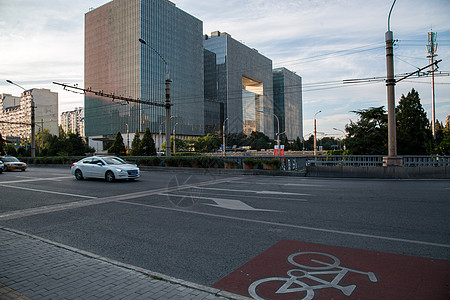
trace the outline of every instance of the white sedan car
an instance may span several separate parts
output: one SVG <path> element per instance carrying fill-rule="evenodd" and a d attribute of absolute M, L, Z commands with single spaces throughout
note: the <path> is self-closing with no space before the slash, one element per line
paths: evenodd
<path fill-rule="evenodd" d="M 104 178 L 106 181 L 111 182 L 117 179 L 126 179 L 133 180 L 140 177 L 140 170 L 136 165 L 130 164 L 118 157 L 112 156 L 94 156 L 85 158 L 77 162 L 72 164 L 71 171 L 78 181 L 84 178 Z"/>

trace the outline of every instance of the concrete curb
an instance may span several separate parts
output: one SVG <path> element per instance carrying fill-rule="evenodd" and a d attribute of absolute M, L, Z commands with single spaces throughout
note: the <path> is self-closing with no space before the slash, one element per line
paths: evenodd
<path fill-rule="evenodd" d="M 134 271 L 145 275 L 153 279 L 164 281 L 200 291 L 219 296 L 225 297 L 234 300 L 251 300 L 251 298 L 235 294 L 222 290 L 198 284 L 190 282 L 163 274 L 145 269 L 97 255 L 90 252 L 79 249 L 30 234 L 9 228 L 0 226 L 0 230 L 6 231 L 14 234 L 19 235 L 45 243 L 89 258 L 100 261 L 122 268 Z"/>

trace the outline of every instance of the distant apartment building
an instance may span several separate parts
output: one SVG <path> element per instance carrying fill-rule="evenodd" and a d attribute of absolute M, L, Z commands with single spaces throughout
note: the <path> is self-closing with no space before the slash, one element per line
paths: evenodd
<path fill-rule="evenodd" d="M 226 120 L 226 133 L 239 133 L 243 132 L 248 135 L 253 131 L 259 131 L 273 138 L 274 133 L 273 118 L 273 94 L 272 61 L 268 58 L 262 55 L 255 49 L 250 48 L 232 38 L 229 34 L 216 31 L 209 36 L 205 35 L 204 45 L 205 101 L 205 127 L 206 133 L 217 133 L 222 129 L 222 125 Z"/>
<path fill-rule="evenodd" d="M 1 94 L 0 101 L 0 132 L 5 139 L 17 141 L 19 138 L 21 141 L 29 139 L 31 134 L 31 103 L 33 98 L 35 105 L 35 120 L 36 126 L 35 131 L 36 133 L 43 129 L 48 129 L 51 135 L 58 135 L 58 94 L 47 89 L 32 89 L 23 92 L 20 97 L 13 96 L 8 94 Z"/>
<path fill-rule="evenodd" d="M 60 124 L 64 132 L 67 133 L 71 132 L 72 133 L 76 133 L 80 136 L 83 137 L 85 136 L 84 121 L 84 108 L 79 107 L 74 109 L 75 110 L 63 112 L 60 116 Z"/>
<path fill-rule="evenodd" d="M 285 68 L 278 68 L 273 70 L 274 114 L 278 116 L 280 124 L 280 132 L 285 134 L 289 140 L 295 140 L 298 136 L 301 140 L 303 136 L 302 107 L 302 78 L 293 72 Z M 278 126 L 277 121 L 273 126 Z"/>
<path fill-rule="evenodd" d="M 85 87 L 113 94 L 151 102 L 165 103 L 165 82 L 167 74 L 172 82 L 170 86 L 171 102 L 172 128 L 176 125 L 177 134 L 188 136 L 199 136 L 204 134 L 203 68 L 203 22 L 176 7 L 175 3 L 165 0 L 114 0 L 85 14 Z M 97 147 L 99 141 L 113 138 L 117 132 L 125 133 L 129 129 L 133 134 L 136 130 L 142 133 L 148 126 L 157 141 L 156 135 L 165 121 L 165 108 L 151 105 L 113 101 L 108 98 L 96 96 L 88 93 L 85 97 L 85 132 L 93 146 Z M 139 42 L 141 37 L 147 45 Z"/>

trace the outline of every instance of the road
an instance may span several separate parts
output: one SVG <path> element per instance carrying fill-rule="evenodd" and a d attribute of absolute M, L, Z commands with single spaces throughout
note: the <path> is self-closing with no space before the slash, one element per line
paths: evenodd
<path fill-rule="evenodd" d="M 175 169 L 171 172 L 143 171 L 140 180 L 108 183 L 102 180 L 76 180 L 67 168 L 30 167 L 26 172 L 7 172 L 0 175 L 0 226 L 18 230 L 119 261 L 197 283 L 210 286 L 281 241 L 286 240 L 444 260 L 450 261 L 450 182 L 446 180 L 405 180 L 337 179 L 290 177 L 219 175 L 210 172 L 192 173 Z"/>

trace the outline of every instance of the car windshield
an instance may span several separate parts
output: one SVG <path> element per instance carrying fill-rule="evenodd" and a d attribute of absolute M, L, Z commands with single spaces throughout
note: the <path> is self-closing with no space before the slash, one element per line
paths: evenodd
<path fill-rule="evenodd" d="M 19 160 L 15 157 L 4 157 L 3 160 L 5 162 L 19 162 Z"/>
<path fill-rule="evenodd" d="M 116 165 L 127 164 L 127 162 L 126 162 L 120 158 L 116 157 L 103 157 L 103 160 L 108 164 L 112 165 Z"/>

